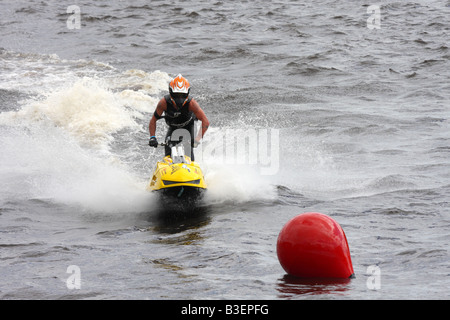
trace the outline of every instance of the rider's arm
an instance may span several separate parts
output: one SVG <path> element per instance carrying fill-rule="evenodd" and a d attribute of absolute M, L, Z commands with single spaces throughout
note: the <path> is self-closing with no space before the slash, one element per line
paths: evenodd
<path fill-rule="evenodd" d="M 155 136 L 156 130 L 156 121 L 160 119 L 163 113 L 167 108 L 167 105 L 165 100 L 163 97 L 158 103 L 154 113 L 149 123 L 149 127 L 150 137 Z"/>
<path fill-rule="evenodd" d="M 198 140 L 199 142 L 206 132 L 210 124 L 209 121 L 204 112 L 200 107 L 198 103 L 193 99 L 190 104 L 189 108 L 202 123 L 202 130 L 200 130 L 198 135 L 196 138 L 197 142 Z"/>

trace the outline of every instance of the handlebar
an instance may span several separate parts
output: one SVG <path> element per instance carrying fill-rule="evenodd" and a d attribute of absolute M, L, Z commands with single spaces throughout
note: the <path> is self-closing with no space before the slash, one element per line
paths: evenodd
<path fill-rule="evenodd" d="M 184 141 L 180 140 L 178 141 L 162 142 L 158 143 L 157 146 L 158 147 L 173 147 L 178 145 L 182 143 Z M 194 149 L 199 143 L 197 142 L 195 143 L 194 144 Z"/>
<path fill-rule="evenodd" d="M 174 144 L 164 142 L 158 143 L 157 147 L 166 147 L 166 146 L 170 147 L 178 145 L 180 143 L 181 143 L 181 141 Z"/>

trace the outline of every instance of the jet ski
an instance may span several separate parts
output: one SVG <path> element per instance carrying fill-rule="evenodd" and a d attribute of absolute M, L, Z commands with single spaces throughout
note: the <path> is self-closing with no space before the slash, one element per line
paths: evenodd
<path fill-rule="evenodd" d="M 175 202 L 186 200 L 190 201 L 199 200 L 207 189 L 207 185 L 205 181 L 203 173 L 198 163 L 192 160 L 189 156 L 185 155 L 184 148 L 182 140 L 174 141 L 170 138 L 164 143 L 160 143 L 159 146 L 168 146 L 171 150 L 171 155 L 165 156 L 162 160 L 157 162 L 155 169 L 146 190 L 157 193 L 162 198 L 166 200 L 176 200 Z"/>

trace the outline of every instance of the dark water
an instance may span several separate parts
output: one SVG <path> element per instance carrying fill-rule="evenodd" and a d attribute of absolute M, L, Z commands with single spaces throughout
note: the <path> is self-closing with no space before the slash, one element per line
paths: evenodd
<path fill-rule="evenodd" d="M 0 298 L 10 299 L 448 299 L 449 277 L 450 152 L 449 101 L 449 25 L 450 3 L 446 1 L 379 1 L 380 27 L 375 29 L 367 1 L 341 1 L 79 1 L 80 28 L 72 29 L 70 1 L 0 1 L 0 183 L 0 263 L 1 267 Z M 197 153 L 210 187 L 205 202 L 195 215 L 174 221 L 159 220 L 156 199 L 144 190 L 155 162 L 163 151 L 149 150 L 147 126 L 157 102 L 166 92 L 169 79 L 181 72 L 192 83 L 192 93 L 205 111 L 212 125 Z M 333 217 L 347 233 L 356 279 L 333 282 L 300 281 L 286 276 L 276 257 L 276 239 L 283 225 L 295 215 L 312 210 Z M 250 146 L 242 152 L 236 144 L 242 134 L 269 142 L 267 151 L 258 140 L 256 158 Z M 80 289 L 70 289 L 65 281 L 72 275 L 67 267 L 78 266 L 81 277 Z M 370 286 L 373 266 L 381 272 L 377 289 Z M 163 138 L 165 127 L 158 122 L 157 136 Z"/>

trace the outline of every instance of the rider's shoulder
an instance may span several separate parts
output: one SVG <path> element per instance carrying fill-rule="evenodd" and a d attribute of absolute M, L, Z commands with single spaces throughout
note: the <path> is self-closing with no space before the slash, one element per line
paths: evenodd
<path fill-rule="evenodd" d="M 191 98 L 190 101 L 190 107 L 198 108 L 200 107 L 199 104 L 195 99 L 196 98 Z"/>
<path fill-rule="evenodd" d="M 165 97 L 163 97 L 163 99 L 162 97 L 158 103 L 158 106 L 164 108 L 168 107 L 167 106 L 167 102 Z"/>

